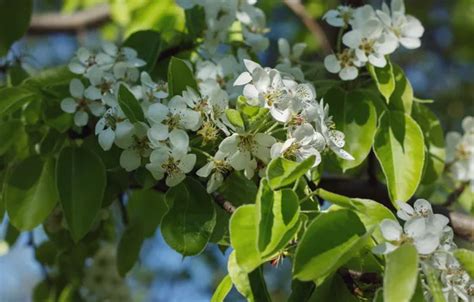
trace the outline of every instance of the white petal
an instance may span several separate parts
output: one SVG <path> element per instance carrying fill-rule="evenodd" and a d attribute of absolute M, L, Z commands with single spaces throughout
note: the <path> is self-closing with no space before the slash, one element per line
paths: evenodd
<path fill-rule="evenodd" d="M 128 172 L 132 171 L 136 169 L 140 166 L 141 162 L 141 157 L 135 150 L 129 149 L 122 151 L 120 158 L 120 165 Z"/>
<path fill-rule="evenodd" d="M 353 66 L 349 66 L 342 69 L 339 73 L 340 78 L 343 80 L 352 80 L 358 77 L 358 70 L 357 68 Z"/>
<path fill-rule="evenodd" d="M 384 67 L 387 63 L 385 57 L 381 54 L 370 54 L 368 58 L 370 63 L 375 66 L 380 68 Z"/>
<path fill-rule="evenodd" d="M 229 158 L 229 162 L 232 167 L 236 170 L 239 171 L 245 169 L 245 168 L 248 164 L 251 158 L 250 157 L 250 153 L 246 151 L 242 152 L 241 151 L 237 151 Z"/>
<path fill-rule="evenodd" d="M 80 80 L 78 79 L 72 79 L 69 85 L 69 89 L 72 96 L 76 98 L 82 98 L 83 96 L 84 90 L 84 86 Z"/>
<path fill-rule="evenodd" d="M 259 93 L 256 87 L 252 84 L 249 84 L 245 85 L 243 90 L 243 94 L 246 98 L 250 100 L 255 99 L 257 99 L 259 95 Z"/>
<path fill-rule="evenodd" d="M 84 95 L 85 97 L 90 100 L 98 100 L 102 98 L 102 96 L 101 92 L 97 87 L 93 86 L 90 86 L 85 90 Z"/>
<path fill-rule="evenodd" d="M 81 111 L 77 111 L 74 116 L 74 120 L 75 124 L 76 125 L 80 127 L 87 125 L 88 121 L 88 116 L 87 112 Z"/>
<path fill-rule="evenodd" d="M 415 246 L 418 252 L 425 255 L 433 253 L 437 248 L 439 246 L 440 240 L 439 242 L 439 237 L 435 235 L 430 233 L 426 233 L 423 237 L 415 238 L 414 243 Z"/>
<path fill-rule="evenodd" d="M 156 123 L 160 123 L 166 118 L 167 118 L 169 111 L 168 107 L 160 103 L 155 103 L 148 107 L 147 113 L 148 119 Z"/>
<path fill-rule="evenodd" d="M 343 39 L 342 39 L 344 44 L 350 48 L 351 48 L 355 49 L 359 47 L 360 43 L 361 43 L 362 37 L 359 31 L 355 30 L 352 30 L 343 35 Z"/>
<path fill-rule="evenodd" d="M 414 209 L 407 203 L 400 201 L 396 201 L 396 203 L 400 209 L 397 212 L 397 216 L 401 219 L 406 221 L 412 217 L 415 213 Z"/>
<path fill-rule="evenodd" d="M 406 234 L 412 238 L 421 236 L 422 235 L 426 232 L 428 232 L 425 218 L 419 217 L 415 217 L 405 222 L 404 229 Z"/>
<path fill-rule="evenodd" d="M 418 38 L 417 38 L 404 37 L 400 38 L 400 44 L 402 44 L 405 48 L 410 49 L 415 49 L 421 46 L 421 40 Z"/>
<path fill-rule="evenodd" d="M 180 154 L 186 154 L 189 146 L 189 138 L 187 134 L 184 130 L 179 129 L 175 129 L 170 132 L 169 137 L 170 143 L 173 149 L 173 152 L 176 152 Z"/>
<path fill-rule="evenodd" d="M 422 215 L 426 215 L 431 214 L 433 213 L 431 205 L 427 200 L 423 199 L 419 199 L 415 201 L 414 205 L 414 209 L 417 214 Z"/>
<path fill-rule="evenodd" d="M 196 155 L 194 154 L 188 154 L 181 158 L 179 165 L 178 165 L 182 172 L 183 171 L 184 173 L 188 173 L 192 171 L 196 162 Z"/>
<path fill-rule="evenodd" d="M 223 152 L 224 153 L 231 153 L 237 150 L 238 139 L 238 135 L 236 134 L 233 135 L 229 137 L 227 137 L 220 143 L 219 147 L 219 151 Z"/>
<path fill-rule="evenodd" d="M 79 62 L 71 61 L 73 62 L 69 63 L 68 67 L 71 72 L 77 74 L 83 74 L 86 70 L 85 66 L 83 65 Z"/>
<path fill-rule="evenodd" d="M 252 80 L 252 77 L 249 72 L 243 72 L 243 73 L 239 75 L 237 79 L 235 80 L 233 85 L 235 86 L 239 86 L 244 85 L 248 83 Z"/>
<path fill-rule="evenodd" d="M 282 38 L 278 39 L 278 48 L 280 53 L 283 58 L 289 58 L 290 56 L 290 47 L 288 41 L 285 39 Z"/>
<path fill-rule="evenodd" d="M 397 241 L 401 238 L 402 232 L 402 227 L 396 221 L 388 219 L 384 219 L 380 224 L 380 229 L 384 238 L 389 241 Z"/>
<path fill-rule="evenodd" d="M 162 141 L 167 139 L 169 135 L 168 128 L 168 126 L 160 123 L 156 123 L 158 124 L 153 124 L 153 126 L 149 129 L 147 134 L 150 141 L 156 145 L 157 145 Z"/>
<path fill-rule="evenodd" d="M 244 64 L 247 70 L 251 73 L 253 73 L 254 69 L 259 68 L 261 68 L 261 66 L 257 63 L 253 61 L 246 59 L 244 59 Z"/>
<path fill-rule="evenodd" d="M 73 113 L 75 112 L 77 108 L 77 104 L 75 100 L 71 98 L 67 98 L 63 100 L 62 100 L 60 105 L 62 110 L 65 112 L 69 113 Z"/>
<path fill-rule="evenodd" d="M 187 176 L 183 173 L 176 173 L 172 175 L 168 175 L 165 182 L 168 187 L 173 187 L 177 185 L 183 181 L 186 177 Z"/>
<path fill-rule="evenodd" d="M 257 133 L 255 136 L 255 140 L 258 144 L 263 146 L 268 147 L 272 146 L 276 141 L 276 139 L 272 136 L 267 134 L 261 133 Z"/>
<path fill-rule="evenodd" d="M 208 177 L 211 173 L 215 166 L 213 162 L 214 161 L 211 161 L 209 162 L 198 170 L 196 171 L 196 175 L 200 176 L 201 177 Z"/>
<path fill-rule="evenodd" d="M 98 140 L 98 141 L 103 150 L 108 151 L 106 150 L 110 150 L 115 139 L 115 133 L 110 127 L 99 133 Z"/>

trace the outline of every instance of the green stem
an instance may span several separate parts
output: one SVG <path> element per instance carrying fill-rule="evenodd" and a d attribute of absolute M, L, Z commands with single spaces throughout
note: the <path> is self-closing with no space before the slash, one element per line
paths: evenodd
<path fill-rule="evenodd" d="M 280 123 L 274 123 L 273 125 L 268 128 L 265 132 L 265 133 L 270 134 L 271 134 L 271 131 L 280 125 L 278 124 Z"/>
<path fill-rule="evenodd" d="M 195 147 L 191 147 L 191 151 L 196 152 L 194 153 L 199 153 L 210 159 L 213 159 L 213 156 L 212 156 L 208 153 L 200 149 Z"/>
<path fill-rule="evenodd" d="M 344 32 L 346 28 L 346 24 L 345 26 L 341 27 L 338 33 L 337 40 L 337 52 L 340 53 L 342 49 L 342 37 Z"/>

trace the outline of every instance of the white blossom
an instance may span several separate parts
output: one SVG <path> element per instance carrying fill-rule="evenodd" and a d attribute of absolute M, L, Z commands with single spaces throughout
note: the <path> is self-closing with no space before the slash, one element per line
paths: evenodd
<path fill-rule="evenodd" d="M 217 190 L 222 184 L 225 176 L 228 172 L 232 170 L 232 168 L 228 162 L 225 157 L 226 157 L 223 152 L 217 151 L 213 158 L 196 172 L 198 176 L 206 178 L 209 177 L 207 184 L 207 192 L 211 193 Z"/>
<path fill-rule="evenodd" d="M 343 27 L 347 26 L 351 23 L 353 15 L 353 10 L 354 9 L 349 6 L 343 5 L 341 5 L 334 9 L 327 11 L 323 17 L 323 18 L 327 23 L 335 27 Z"/>
<path fill-rule="evenodd" d="M 355 79 L 358 75 L 358 67 L 363 66 L 355 54 L 355 50 L 347 48 L 340 53 L 328 55 L 324 60 L 324 64 L 327 70 L 332 73 L 337 73 L 341 79 L 346 81 Z"/>

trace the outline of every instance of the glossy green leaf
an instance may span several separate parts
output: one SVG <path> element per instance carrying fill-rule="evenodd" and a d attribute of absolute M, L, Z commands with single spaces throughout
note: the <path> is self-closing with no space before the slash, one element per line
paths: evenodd
<path fill-rule="evenodd" d="M 312 295 L 307 302 L 331 301 L 332 302 L 358 302 L 359 300 L 350 292 L 341 276 L 337 274 L 333 274 L 333 275 L 329 277 L 319 286 L 315 289 Z"/>
<path fill-rule="evenodd" d="M 164 194 L 152 189 L 147 190 L 133 190 L 131 193 L 130 198 L 127 204 L 127 209 L 130 221 L 130 224 L 141 224 L 143 227 L 143 232 L 146 238 L 153 236 L 163 217 L 169 209 L 165 201 Z"/>
<path fill-rule="evenodd" d="M 369 72 L 374 80 L 379 91 L 388 103 L 392 94 L 395 89 L 395 80 L 392 65 L 389 60 L 384 68 L 380 68 L 376 67 L 370 64 L 367 64 L 367 68 Z"/>
<path fill-rule="evenodd" d="M 368 155 L 372 147 L 376 130 L 377 118 L 377 114 L 374 103 L 369 94 L 359 91 L 346 92 L 340 88 L 336 87 L 326 93 L 324 100 L 329 104 L 330 112 L 336 125 L 337 129 L 343 132 L 345 136 L 345 144 L 344 149 L 352 155 L 356 159 L 351 161 L 338 158 L 338 162 L 343 171 L 356 167 L 362 163 Z"/>
<path fill-rule="evenodd" d="M 168 69 L 168 82 L 169 92 L 171 96 L 179 95 L 189 87 L 197 91 L 197 84 L 192 71 L 190 67 L 185 61 L 175 57 L 172 57 L 169 64 Z"/>
<path fill-rule="evenodd" d="M 326 213 L 322 213 L 316 217 L 308 227 L 301 240 L 297 248 L 293 266 L 294 278 L 304 281 L 308 281 L 313 280 L 317 283 L 335 271 L 355 254 L 357 250 L 361 248 L 366 239 L 366 229 L 356 214 L 348 210 L 340 210 Z"/>
<path fill-rule="evenodd" d="M 375 137 L 374 150 L 377 158 L 381 166 L 386 179 L 391 200 L 395 205 L 395 201 L 406 201 L 413 196 L 420 182 L 423 171 L 424 159 L 424 140 L 422 131 L 416 122 L 409 116 L 400 112 L 386 112 L 381 118 L 380 125 Z"/>
<path fill-rule="evenodd" d="M 226 275 L 221 281 L 218 286 L 213 295 L 211 299 L 211 302 L 223 302 L 225 298 L 228 294 L 232 288 L 232 280 L 230 276 Z"/>
<path fill-rule="evenodd" d="M 413 89 L 410 82 L 406 77 L 401 67 L 397 65 L 393 65 L 393 73 L 395 81 L 395 89 L 390 97 L 389 106 L 391 110 L 399 110 L 411 115 L 413 102 L 414 98 Z"/>
<path fill-rule="evenodd" d="M 30 157 L 13 168 L 8 178 L 5 188 L 4 195 L 7 212 L 12 223 L 18 230 L 30 230 L 43 222 L 50 213 L 58 201 L 58 195 L 55 184 L 54 173 L 54 160 L 49 160 L 43 163 L 39 157 Z"/>
<path fill-rule="evenodd" d="M 418 274 L 418 253 L 413 245 L 405 244 L 386 256 L 386 264 L 383 285 L 384 290 L 383 294 L 385 302 L 409 302 L 416 290 Z"/>
<path fill-rule="evenodd" d="M 439 278 L 439 274 L 437 270 L 429 264 L 423 263 L 421 264 L 424 276 L 426 280 L 426 282 L 429 288 L 429 291 L 432 297 L 432 301 L 435 302 L 445 302 L 445 298 L 443 293 L 441 284 Z M 423 301 L 425 300 L 420 300 Z"/>
<path fill-rule="evenodd" d="M 27 88 L 34 90 L 48 90 L 55 87 L 60 86 L 66 86 L 67 92 L 69 88 L 68 89 L 69 84 L 72 79 L 77 78 L 77 75 L 73 73 L 69 70 L 68 66 L 59 66 L 61 67 L 56 67 L 45 69 L 37 73 L 26 79 L 24 83 Z"/>
<path fill-rule="evenodd" d="M 137 260 L 138 260 L 140 251 L 145 237 L 143 227 L 141 224 L 132 224 L 126 228 L 119 242 L 117 249 L 117 265 L 118 271 L 121 276 L 125 276 L 133 267 Z"/>
<path fill-rule="evenodd" d="M 257 209 L 255 205 L 245 205 L 239 207 L 233 214 L 230 220 L 230 228 L 229 226 L 231 244 L 235 251 L 236 261 L 241 269 L 248 273 L 252 271 L 260 265 L 263 261 L 257 246 L 257 227 L 258 229 L 257 220 Z"/>
<path fill-rule="evenodd" d="M 254 182 L 248 179 L 240 172 L 233 171 L 224 181 L 223 185 L 219 189 L 219 194 L 223 196 L 227 200 L 231 202 L 236 206 L 244 204 L 254 203 L 258 189 Z"/>
<path fill-rule="evenodd" d="M 104 164 L 96 154 L 85 148 L 66 147 L 60 152 L 56 167 L 56 184 L 59 194 L 60 200 L 69 231 L 76 242 L 85 236 L 92 226 L 101 207 L 106 184 L 106 173 Z"/>
<path fill-rule="evenodd" d="M 188 177 L 183 182 L 176 186 L 169 189 L 165 196 L 167 204 L 171 206 L 169 210 L 164 216 L 161 223 L 161 230 L 163 237 L 170 247 L 185 256 L 196 255 L 202 252 L 207 244 L 213 231 L 216 221 L 216 215 L 211 196 L 207 193 L 205 188 L 196 180 Z"/>
<path fill-rule="evenodd" d="M 11 120 L 0 123 L 0 141 L 2 142 L 0 145 L 0 156 L 6 153 L 18 138 L 17 139 L 17 134 L 19 130 L 21 130 L 23 126 L 20 120 Z"/>
<path fill-rule="evenodd" d="M 29 26 L 32 10 L 32 0 L 2 0 L 0 3 L 0 57 L 5 56 L 13 43 L 24 35 Z"/>
<path fill-rule="evenodd" d="M 227 118 L 229 122 L 233 125 L 238 128 L 243 129 L 245 128 L 244 122 L 241 116 L 239 111 L 235 109 L 226 109 L 225 112 Z"/>
<path fill-rule="evenodd" d="M 10 113 L 19 108 L 31 99 L 35 95 L 31 91 L 21 87 L 9 87 L 5 88 L 0 88 L 0 116 L 5 114 Z"/>
<path fill-rule="evenodd" d="M 430 184 L 435 182 L 440 177 L 444 170 L 445 166 L 445 161 L 446 155 L 444 133 L 440 122 L 433 112 L 426 106 L 415 102 L 413 109 L 414 108 L 412 116 L 417 122 L 421 128 L 424 136 L 425 148 L 425 160 L 422 181 L 423 184 Z"/>
<path fill-rule="evenodd" d="M 297 230 L 293 228 L 298 222 L 299 216 L 299 200 L 295 192 L 289 189 L 285 189 L 274 191 L 270 188 L 266 179 L 262 179 L 256 200 L 257 222 L 258 229 L 257 238 L 258 251 L 264 256 L 269 256 L 285 246 L 295 234 Z"/>
<path fill-rule="evenodd" d="M 151 72 L 155 65 L 161 50 L 162 42 L 161 36 L 159 32 L 152 30 L 140 30 L 130 35 L 125 41 L 123 45 L 127 47 L 131 47 L 137 51 L 137 57 L 145 61 L 148 64 L 142 68 L 148 72 Z"/>
<path fill-rule="evenodd" d="M 270 187 L 275 190 L 291 184 L 297 181 L 301 177 L 310 169 L 311 169 L 316 157 L 312 156 L 308 158 L 301 162 L 296 162 L 292 161 L 279 157 L 274 159 L 269 163 L 267 168 L 266 175 Z"/>
<path fill-rule="evenodd" d="M 145 118 L 143 110 L 140 104 L 130 90 L 123 84 L 121 84 L 119 89 L 118 96 L 118 102 L 120 107 L 124 113 L 127 118 L 133 123 L 140 122 L 144 122 Z"/>
<path fill-rule="evenodd" d="M 471 277 L 472 278 L 474 278 L 474 252 L 470 250 L 464 249 L 457 249 L 454 253 L 455 256 L 462 266 L 468 273 Z"/>
<path fill-rule="evenodd" d="M 304 282 L 297 279 L 293 279 L 291 285 L 291 293 L 288 299 L 288 302 L 295 302 L 308 301 L 315 289 L 315 285 L 314 282 L 308 281 L 310 282 Z"/>

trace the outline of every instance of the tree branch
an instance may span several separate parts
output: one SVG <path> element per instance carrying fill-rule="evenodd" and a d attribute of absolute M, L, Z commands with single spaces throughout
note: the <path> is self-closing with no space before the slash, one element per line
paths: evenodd
<path fill-rule="evenodd" d="M 33 35 L 63 32 L 72 32 L 74 33 L 82 31 L 88 28 L 93 28 L 101 25 L 110 20 L 110 9 L 108 5 L 99 5 L 92 8 L 77 12 L 69 15 L 58 13 L 49 13 L 34 15 L 32 16 L 28 33 Z"/>
<path fill-rule="evenodd" d="M 284 0 L 283 2 L 299 17 L 300 17 L 307 29 L 311 32 L 314 37 L 320 44 L 324 54 L 328 54 L 332 53 L 332 48 L 329 42 L 329 40 L 324 31 L 321 27 L 318 22 L 311 17 L 306 10 L 306 9 L 300 0 Z"/>

